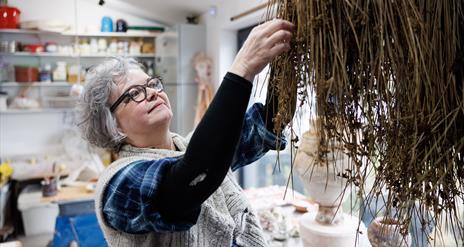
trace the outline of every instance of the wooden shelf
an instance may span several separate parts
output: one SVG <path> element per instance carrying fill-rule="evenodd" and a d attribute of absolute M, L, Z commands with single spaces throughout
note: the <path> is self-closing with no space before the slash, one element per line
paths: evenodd
<path fill-rule="evenodd" d="M 4 56 L 8 56 L 29 57 L 62 57 L 79 58 L 77 57 L 84 58 L 103 58 L 117 56 L 142 57 L 147 57 L 145 58 L 155 57 L 155 53 L 139 54 L 95 54 L 91 55 L 65 54 L 50 53 L 44 52 L 37 53 L 25 52 L 16 52 L 14 53 L 0 53 L 0 55 Z"/>

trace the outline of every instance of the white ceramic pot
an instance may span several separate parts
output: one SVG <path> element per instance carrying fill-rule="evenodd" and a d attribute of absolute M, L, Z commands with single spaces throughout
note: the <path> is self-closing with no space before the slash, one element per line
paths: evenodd
<path fill-rule="evenodd" d="M 341 204 L 347 196 L 344 196 L 345 193 L 350 194 L 350 188 L 346 188 L 347 180 L 341 176 L 349 166 L 349 157 L 343 152 L 343 148 L 338 144 L 329 145 L 327 154 L 321 158 L 319 155 L 319 145 L 320 139 L 316 131 L 310 131 L 303 134 L 296 157 L 294 165 L 296 173 L 300 176 L 304 184 L 307 195 L 319 204 L 318 213 L 310 212 L 301 217 L 299 226 L 302 240 L 305 247 L 327 246 L 336 247 L 359 246 L 370 246 L 367 239 L 366 230 L 363 223 L 359 221 L 356 217 L 343 213 Z M 362 234 L 357 234 L 359 230 Z"/>
<path fill-rule="evenodd" d="M 400 229 L 401 225 L 396 219 L 385 217 L 378 217 L 368 226 L 368 238 L 370 242 L 373 247 L 403 247 L 410 246 L 411 240 L 410 235 L 404 236 L 400 233 Z"/>
<path fill-rule="evenodd" d="M 347 183 L 347 179 L 341 177 L 341 175 L 349 166 L 349 158 L 337 144 L 332 145 L 332 151 L 328 152 L 323 162 L 319 157 L 318 151 L 319 145 L 319 136 L 313 132 L 308 132 L 303 134 L 296 157 L 294 165 L 296 172 L 301 178 L 308 196 L 319 204 L 319 213 L 316 220 L 322 223 L 333 224 L 340 220 L 335 215 L 342 215 L 341 204 L 346 196 L 344 196 L 345 193 L 349 194 L 351 192 L 349 188 L 346 188 Z"/>

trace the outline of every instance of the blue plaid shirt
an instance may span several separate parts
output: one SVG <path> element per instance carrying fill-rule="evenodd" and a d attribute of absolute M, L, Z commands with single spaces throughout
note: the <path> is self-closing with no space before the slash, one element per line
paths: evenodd
<path fill-rule="evenodd" d="M 187 230 L 195 224 L 195 222 L 190 222 L 173 224 L 164 222 L 158 212 L 153 209 L 153 204 L 156 200 L 157 190 L 164 174 L 163 170 L 168 166 L 174 163 L 182 157 L 177 157 L 173 158 L 165 158 L 157 160 L 142 160 L 133 162 L 121 170 L 112 178 L 107 187 L 103 199 L 103 214 L 108 224 L 117 230 L 132 233 L 182 231 Z M 266 129 L 264 121 L 264 108 L 262 104 L 256 103 L 246 113 L 240 140 L 235 153 L 231 167 L 233 171 L 238 169 L 255 161 L 262 157 L 268 150 L 276 148 L 276 136 L 271 132 Z M 285 149 L 286 141 L 282 138 L 280 149 Z M 188 217 L 196 219 L 200 212 L 193 212 L 195 217 Z"/>

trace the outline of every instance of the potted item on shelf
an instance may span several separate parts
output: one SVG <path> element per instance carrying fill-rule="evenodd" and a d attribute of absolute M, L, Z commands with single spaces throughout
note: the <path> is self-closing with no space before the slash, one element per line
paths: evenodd
<path fill-rule="evenodd" d="M 85 76 L 85 74 L 82 69 L 80 65 L 74 64 L 75 65 L 70 65 L 68 71 L 68 82 L 70 83 L 74 83 L 79 82 L 84 80 Z M 80 79 L 79 76 L 79 72 L 80 74 Z"/>
<path fill-rule="evenodd" d="M 46 64 L 41 68 L 40 73 L 40 81 L 43 82 L 51 82 L 52 80 L 52 73 L 51 66 L 50 64 Z"/>
<path fill-rule="evenodd" d="M 107 16 L 105 16 L 102 18 L 101 25 L 101 32 L 113 32 L 113 23 L 111 18 Z"/>
<path fill-rule="evenodd" d="M 116 32 L 126 32 L 128 27 L 127 22 L 123 19 L 118 19 L 116 22 Z"/>
<path fill-rule="evenodd" d="M 0 29 L 17 29 L 19 25 L 19 20 L 21 11 L 17 8 L 13 7 L 2 4 L 0 6 Z"/>
<path fill-rule="evenodd" d="M 102 53 L 106 53 L 107 51 L 107 40 L 105 38 L 102 38 L 98 39 L 98 52 Z"/>
<path fill-rule="evenodd" d="M 147 54 L 147 53 L 151 54 L 155 53 L 155 47 L 153 43 L 144 42 L 142 45 L 142 53 Z"/>
<path fill-rule="evenodd" d="M 15 65 L 15 72 L 16 82 L 35 82 L 39 80 L 39 70 L 37 66 L 25 65 Z"/>
<path fill-rule="evenodd" d="M 97 38 L 91 38 L 90 40 L 89 49 L 90 53 L 96 54 L 97 52 L 98 54 L 99 47 Z"/>
<path fill-rule="evenodd" d="M 14 81 L 14 73 L 14 66 L 8 63 L 2 59 L 0 59 L 0 82 Z"/>
<path fill-rule="evenodd" d="M 129 49 L 129 54 L 133 55 L 138 54 L 140 54 L 141 49 L 143 42 L 139 40 L 140 41 L 136 41 L 134 40 L 130 42 Z"/>
<path fill-rule="evenodd" d="M 118 42 L 116 38 L 112 38 L 108 47 L 108 53 L 111 54 L 116 54 L 118 49 Z"/>
<path fill-rule="evenodd" d="M 56 42 L 47 42 L 45 45 L 45 51 L 47 52 L 54 53 L 58 52 L 58 46 Z"/>
<path fill-rule="evenodd" d="M 117 48 L 117 54 L 128 54 L 129 50 L 129 43 L 126 41 L 118 41 Z"/>
<path fill-rule="evenodd" d="M 40 52 L 44 52 L 44 46 L 41 44 L 26 44 L 22 46 L 22 51 L 27 52 L 36 53 Z"/>
<path fill-rule="evenodd" d="M 9 53 L 15 53 L 17 51 L 18 43 L 16 40 L 9 40 L 11 41 L 6 40 L 2 40 L 0 43 L 0 52 Z"/>
<path fill-rule="evenodd" d="M 0 82 L 12 82 L 16 81 L 15 76 L 15 70 L 14 65 L 6 62 L 1 62 L 0 60 Z"/>
<path fill-rule="evenodd" d="M 82 55 L 86 55 L 91 53 L 91 48 L 89 42 L 90 41 L 86 38 L 82 38 L 80 41 L 79 47 L 80 49 L 80 54 Z"/>
<path fill-rule="evenodd" d="M 71 55 L 76 54 L 76 51 L 74 49 L 72 45 L 58 45 L 58 53 L 64 55 Z"/>
<path fill-rule="evenodd" d="M 4 40 L 0 41 L 0 52 L 9 52 L 9 41 L 7 40 Z"/>
<path fill-rule="evenodd" d="M 54 71 L 53 72 L 53 81 L 66 81 L 67 79 L 67 66 L 66 62 L 60 61 L 58 62 L 56 62 L 56 67 Z"/>

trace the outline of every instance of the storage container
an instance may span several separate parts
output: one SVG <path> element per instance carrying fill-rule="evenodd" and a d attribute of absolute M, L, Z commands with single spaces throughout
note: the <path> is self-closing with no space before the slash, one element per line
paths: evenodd
<path fill-rule="evenodd" d="M 48 234 L 54 232 L 55 220 L 59 213 L 59 208 L 57 204 L 42 201 L 42 193 L 41 189 L 39 185 L 27 185 L 21 192 L 18 198 L 18 208 L 21 212 L 25 233 L 26 236 L 41 234 Z"/>
<path fill-rule="evenodd" d="M 57 63 L 56 61 L 56 67 L 54 71 L 53 72 L 53 81 L 61 81 L 63 82 L 67 80 L 67 63 L 62 61 L 58 61 Z"/>
<path fill-rule="evenodd" d="M 8 6 L 0 6 L 0 29 L 14 29 L 18 28 L 20 15 L 20 10 L 14 7 Z"/>
<path fill-rule="evenodd" d="M 16 65 L 15 68 L 15 77 L 17 82 L 35 82 L 39 80 L 39 68 L 34 66 L 22 65 Z"/>
<path fill-rule="evenodd" d="M 45 64 L 42 68 L 40 72 L 40 81 L 43 82 L 51 82 L 52 80 L 52 74 L 51 65 L 49 64 Z"/>

